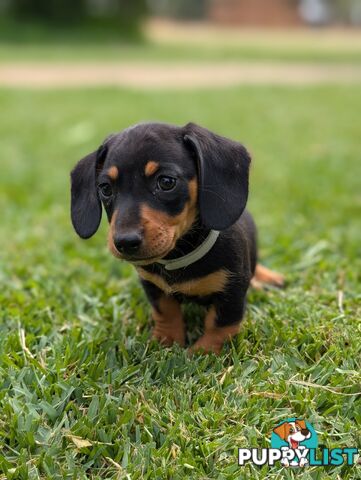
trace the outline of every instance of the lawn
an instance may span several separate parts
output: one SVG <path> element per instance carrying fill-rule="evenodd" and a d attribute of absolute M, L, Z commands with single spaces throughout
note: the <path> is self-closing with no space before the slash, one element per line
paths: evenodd
<path fill-rule="evenodd" d="M 268 447 L 271 429 L 284 417 L 305 417 L 317 429 L 320 443 L 328 447 L 361 447 L 360 237 L 361 203 L 360 122 L 361 98 L 358 86 L 298 88 L 240 87 L 226 90 L 179 92 L 140 92 L 112 89 L 52 91 L 0 90 L 0 135 L 1 147 L 0 204 L 2 216 L 0 226 L 0 470 L 2 479 L 97 479 L 114 478 L 149 479 L 279 479 L 354 479 L 361 478 L 360 466 L 307 468 L 305 472 L 237 465 L 237 447 Z M 258 223 L 263 263 L 286 274 L 287 289 L 249 293 L 248 311 L 239 336 L 218 358 L 212 355 L 189 358 L 181 348 L 164 349 L 150 340 L 150 310 L 132 267 L 112 258 L 106 248 L 106 223 L 89 242 L 78 239 L 72 229 L 69 217 L 69 171 L 78 159 L 96 147 L 107 134 L 146 118 L 182 124 L 191 120 L 245 143 L 253 153 L 250 208 Z M 191 342 L 201 332 L 200 309 L 187 308 Z"/>
<path fill-rule="evenodd" d="M 50 43 L 42 42 L 26 43 L 0 43 L 0 63 L 37 61 L 56 62 L 66 61 L 80 63 L 92 61 L 103 62 L 113 61 L 140 62 L 172 62 L 183 61 L 207 63 L 212 61 L 227 62 L 253 62 L 258 61 L 295 63 L 300 62 L 315 64 L 323 64 L 328 63 L 361 65 L 361 49 L 357 48 L 360 43 L 360 38 L 355 38 L 355 48 L 346 47 L 337 52 L 317 46 L 301 46 L 289 48 L 286 37 L 283 44 L 267 45 L 267 38 L 260 45 L 252 42 L 229 45 L 220 43 L 213 45 L 205 45 L 169 44 L 158 41 L 141 42 L 132 44 L 112 42 L 105 44 L 100 43 L 86 44 L 77 43 L 74 47 L 73 43 L 60 42 Z"/>

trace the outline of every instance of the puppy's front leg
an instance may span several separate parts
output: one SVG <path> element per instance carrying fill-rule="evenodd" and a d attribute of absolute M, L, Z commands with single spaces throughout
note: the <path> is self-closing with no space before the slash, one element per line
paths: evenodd
<path fill-rule="evenodd" d="M 205 318 L 205 329 L 204 333 L 190 349 L 190 354 L 197 351 L 212 352 L 220 354 L 224 343 L 239 333 L 239 329 L 244 310 L 245 300 L 245 295 L 238 291 L 238 295 L 233 297 L 223 296 L 216 298 L 215 302 L 208 311 Z"/>
<path fill-rule="evenodd" d="M 179 302 L 173 297 L 164 293 L 163 291 L 149 281 L 142 280 L 142 284 L 148 298 L 152 306 L 152 316 L 154 324 L 152 336 L 165 346 L 170 346 L 175 342 L 184 347 L 185 343 L 185 326 L 181 309 Z"/>

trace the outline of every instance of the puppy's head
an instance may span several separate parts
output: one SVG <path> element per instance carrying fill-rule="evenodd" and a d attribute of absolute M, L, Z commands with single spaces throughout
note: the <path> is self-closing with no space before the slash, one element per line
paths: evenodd
<path fill-rule="evenodd" d="M 114 256 L 132 261 L 153 262 L 168 255 L 182 236 L 190 229 L 197 219 L 206 228 L 221 230 L 228 228 L 238 219 L 245 207 L 248 194 L 248 176 L 250 157 L 242 145 L 215 134 L 194 124 L 178 127 L 166 124 L 151 123 L 136 125 L 108 138 L 98 149 L 78 162 L 71 174 L 71 215 L 74 228 L 81 238 L 89 238 L 97 231 L 101 219 L 103 203 L 110 224 L 108 244 Z"/>
<path fill-rule="evenodd" d="M 311 437 L 311 433 L 307 427 L 305 421 L 296 419 L 294 422 L 285 422 L 280 425 L 273 430 L 280 438 L 291 444 L 293 448 L 297 447 L 299 443 Z"/>

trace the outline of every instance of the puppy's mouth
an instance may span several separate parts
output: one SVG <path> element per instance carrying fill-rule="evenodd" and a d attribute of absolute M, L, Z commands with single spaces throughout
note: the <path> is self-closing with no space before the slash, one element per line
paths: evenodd
<path fill-rule="evenodd" d="M 297 449 L 299 444 L 299 442 L 294 440 L 292 438 L 290 439 L 291 443 L 293 449 Z"/>
<path fill-rule="evenodd" d="M 145 265 L 153 263 L 162 258 L 162 256 L 156 255 L 158 256 L 147 257 L 149 256 L 144 257 L 138 256 L 132 255 L 134 256 L 126 255 L 122 255 L 120 258 L 136 265 Z"/>
<path fill-rule="evenodd" d="M 159 251 L 155 248 L 153 248 L 151 243 L 143 245 L 143 248 L 140 248 L 139 251 L 132 253 L 122 252 L 117 249 L 115 245 L 110 231 L 108 238 L 108 245 L 111 252 L 118 259 L 126 261 L 135 265 L 149 265 L 156 262 L 161 259 L 167 256 L 174 248 L 177 240 L 175 235 L 172 236 L 171 240 L 167 242 L 166 247 Z"/>
<path fill-rule="evenodd" d="M 141 266 L 142 265 L 149 265 L 158 261 L 165 257 L 173 250 L 173 246 L 172 246 L 162 252 L 160 252 L 155 255 L 146 255 L 136 254 L 132 255 L 123 253 L 120 253 L 117 249 L 117 257 L 130 263 Z"/>

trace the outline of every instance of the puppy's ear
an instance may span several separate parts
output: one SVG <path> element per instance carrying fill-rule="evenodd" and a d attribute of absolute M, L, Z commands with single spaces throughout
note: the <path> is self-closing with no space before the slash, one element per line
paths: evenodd
<path fill-rule="evenodd" d="M 97 173 L 101 168 L 104 162 L 107 151 L 107 147 L 103 145 L 96 151 L 91 153 L 79 161 L 71 173 L 71 217 L 73 226 L 78 235 L 82 238 L 86 239 L 92 236 L 97 230 L 101 220 L 102 212 L 102 208 L 97 189 L 96 182 Z"/>
<path fill-rule="evenodd" d="M 299 425 L 301 428 L 302 429 L 307 429 L 307 428 L 305 420 L 296 420 L 295 423 Z"/>
<path fill-rule="evenodd" d="M 205 227 L 217 230 L 223 230 L 231 226 L 240 216 L 245 208 L 248 196 L 248 185 L 250 156 L 245 147 L 239 143 L 213 133 L 206 129 L 189 122 L 184 128 L 184 141 L 190 145 L 196 156 L 198 165 L 199 187 L 199 210 L 202 223 Z"/>
<path fill-rule="evenodd" d="M 286 440 L 287 436 L 287 428 L 286 426 L 287 422 L 285 422 L 283 423 L 277 427 L 273 429 L 273 432 L 277 434 L 281 439 Z"/>

